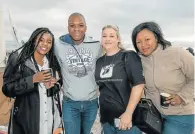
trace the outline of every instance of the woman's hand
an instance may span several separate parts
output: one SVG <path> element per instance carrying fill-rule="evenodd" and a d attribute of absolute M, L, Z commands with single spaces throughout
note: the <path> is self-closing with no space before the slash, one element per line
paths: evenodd
<path fill-rule="evenodd" d="M 128 113 L 130 112 L 125 111 L 120 117 L 120 122 L 119 129 L 122 130 L 130 129 L 132 126 L 132 114 Z"/>
<path fill-rule="evenodd" d="M 45 82 L 50 81 L 51 76 L 52 78 L 51 72 L 50 74 L 47 70 L 45 71 L 37 72 L 37 73 L 33 75 L 33 83 Z"/>
<path fill-rule="evenodd" d="M 53 134 L 61 134 L 61 132 L 63 132 L 62 128 L 58 128 L 54 130 Z"/>
<path fill-rule="evenodd" d="M 54 84 L 58 81 L 53 77 L 49 80 L 51 81 L 44 82 L 45 87 L 48 89 L 54 86 Z"/>
<path fill-rule="evenodd" d="M 181 97 L 176 94 L 172 95 L 169 97 L 165 99 L 168 100 L 164 102 L 167 104 L 167 103 L 173 106 L 175 106 L 179 105 L 184 102 L 181 98 Z"/>

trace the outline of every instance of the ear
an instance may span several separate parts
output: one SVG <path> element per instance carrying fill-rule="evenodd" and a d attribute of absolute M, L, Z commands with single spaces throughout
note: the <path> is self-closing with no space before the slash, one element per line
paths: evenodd
<path fill-rule="evenodd" d="M 118 42 L 120 42 L 121 38 L 120 40 L 120 37 L 116 34 Z"/>
<path fill-rule="evenodd" d="M 157 37 L 156 39 L 155 37 L 156 43 L 158 43 Z"/>

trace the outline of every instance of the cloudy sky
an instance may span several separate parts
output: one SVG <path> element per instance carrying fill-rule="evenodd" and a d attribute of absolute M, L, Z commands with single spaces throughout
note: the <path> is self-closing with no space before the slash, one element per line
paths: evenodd
<path fill-rule="evenodd" d="M 126 0 L 30 0 L 0 0 L 0 4 L 4 12 L 6 40 L 10 39 L 11 32 L 11 26 L 8 17 L 8 9 L 11 15 L 12 22 L 17 31 L 17 33 L 20 39 L 26 40 L 30 35 L 36 28 L 41 26 L 50 28 L 55 35 L 57 37 L 63 34 L 67 33 L 67 21 L 70 14 L 74 12 L 78 12 L 82 13 L 85 17 L 87 22 L 88 29 L 87 34 L 97 39 L 100 39 L 101 32 L 101 28 L 106 24 L 113 24 L 118 25 L 124 44 L 131 44 L 131 33 L 134 27 L 140 23 L 146 21 L 154 21 L 158 23 L 161 27 L 166 38 L 171 41 L 178 42 L 190 42 L 190 43 L 194 41 L 194 4 L 193 0 Z"/>

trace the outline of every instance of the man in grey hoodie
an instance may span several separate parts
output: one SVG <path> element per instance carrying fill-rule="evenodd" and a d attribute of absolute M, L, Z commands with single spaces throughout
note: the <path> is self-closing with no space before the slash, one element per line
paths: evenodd
<path fill-rule="evenodd" d="M 101 46 L 99 41 L 94 41 L 91 37 L 87 37 L 85 33 L 86 33 L 87 28 L 84 16 L 79 13 L 74 13 L 69 16 L 68 23 L 68 28 L 69 34 L 64 35 L 60 37 L 57 41 L 57 45 L 55 45 L 55 53 L 58 59 L 60 64 L 63 77 L 63 83 L 64 81 L 63 88 L 64 93 L 63 102 L 63 118 L 66 134 L 90 134 L 90 131 L 96 117 L 98 106 L 97 91 L 97 87 L 94 76 L 95 67 L 96 61 L 101 55 Z"/>

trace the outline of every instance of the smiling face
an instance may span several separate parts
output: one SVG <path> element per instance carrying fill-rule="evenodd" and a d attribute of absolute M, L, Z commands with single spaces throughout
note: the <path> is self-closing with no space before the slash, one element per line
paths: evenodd
<path fill-rule="evenodd" d="M 106 28 L 102 31 L 102 35 L 101 40 L 102 46 L 105 50 L 105 51 L 118 49 L 118 45 L 120 40 L 118 36 L 117 35 L 116 29 L 115 31 L 113 28 Z"/>
<path fill-rule="evenodd" d="M 68 30 L 70 35 L 76 44 L 78 44 L 82 43 L 83 40 L 85 35 L 86 29 L 87 29 L 85 21 L 83 17 L 78 15 L 74 15 L 70 17 L 68 23 Z"/>
<path fill-rule="evenodd" d="M 136 45 L 140 53 L 144 55 L 144 56 L 148 56 L 152 54 L 152 51 L 153 53 L 156 49 L 158 45 L 157 40 L 155 37 L 154 33 L 146 29 L 141 30 L 137 35 L 136 40 Z"/>
<path fill-rule="evenodd" d="M 44 55 L 49 52 L 52 46 L 52 40 L 53 42 L 52 36 L 48 33 L 44 33 L 40 39 L 40 35 L 39 34 L 36 40 L 36 45 L 38 43 L 37 47 L 35 51 L 35 54 Z"/>

